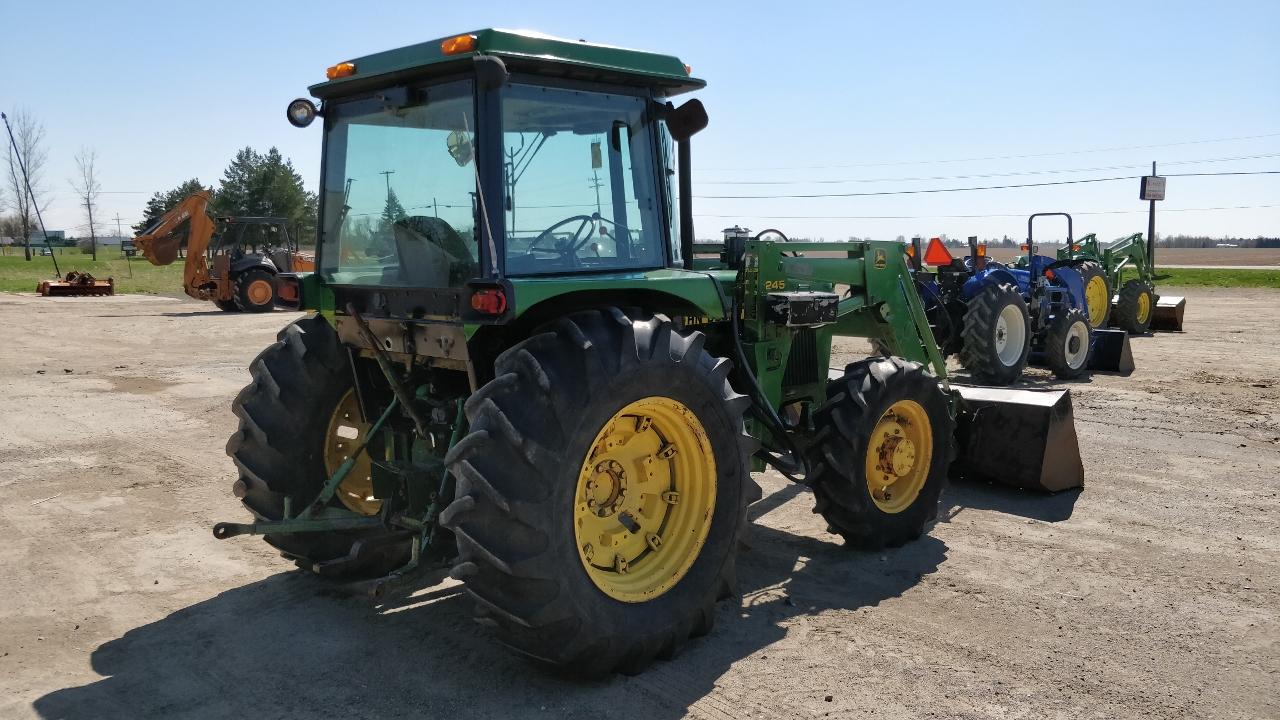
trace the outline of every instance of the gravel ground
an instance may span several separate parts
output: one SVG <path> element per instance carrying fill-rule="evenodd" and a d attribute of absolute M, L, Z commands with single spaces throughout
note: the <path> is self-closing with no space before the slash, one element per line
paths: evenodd
<path fill-rule="evenodd" d="M 335 593 L 329 584 L 292 567 L 252 537 L 216 542 L 208 530 L 214 522 L 245 517 L 229 490 L 235 474 L 222 449 L 235 424 L 228 403 L 248 378 L 247 364 L 295 314 L 226 315 L 194 301 L 132 296 L 89 300 L 0 295 L 0 393 L 0 690 L 0 718 L 442 717 L 663 718 L 955 717 L 962 718 L 1280 718 L 1280 343 L 1280 291 L 1187 290 L 1187 333 L 1134 339 L 1137 373 L 1070 383 L 1088 483 L 1085 490 L 1044 497 L 986 485 L 954 484 L 943 497 L 939 523 L 923 538 L 899 550 L 869 554 L 843 550 L 811 511 L 812 497 L 774 476 L 764 476 L 765 499 L 753 507 L 752 548 L 739 560 L 742 597 L 721 603 L 714 632 L 642 675 L 584 684 L 552 675 L 504 651 L 468 620 L 468 604 L 452 581 L 423 585 L 378 605 Z M 837 347 L 841 362 L 863 353 L 861 340 Z M 1053 384 L 1046 372 L 1032 370 L 1027 384 Z"/>

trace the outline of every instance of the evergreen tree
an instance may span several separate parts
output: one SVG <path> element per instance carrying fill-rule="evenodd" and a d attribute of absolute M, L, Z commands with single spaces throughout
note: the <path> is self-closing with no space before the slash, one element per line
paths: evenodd
<path fill-rule="evenodd" d="M 217 215 L 259 216 L 282 217 L 288 220 L 293 233 L 300 243 L 308 245 L 314 243 L 317 209 L 317 197 L 305 189 L 302 178 L 290 162 L 274 146 L 262 155 L 248 146 L 237 152 L 225 171 L 216 196 L 214 210 Z"/>
<path fill-rule="evenodd" d="M 407 218 L 407 213 L 394 190 L 389 188 L 386 201 L 383 212 L 381 217 L 384 228 L 389 228 L 392 223 Z"/>
<path fill-rule="evenodd" d="M 132 227 L 135 233 L 140 233 L 153 224 L 162 216 L 187 197 L 199 191 L 212 189 L 203 185 L 197 178 L 193 178 L 168 191 L 156 192 L 147 202 L 143 211 L 143 219 Z"/>

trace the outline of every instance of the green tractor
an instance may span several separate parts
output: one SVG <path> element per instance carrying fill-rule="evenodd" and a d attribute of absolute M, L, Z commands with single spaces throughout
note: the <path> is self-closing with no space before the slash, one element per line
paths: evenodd
<path fill-rule="evenodd" d="M 1106 327 L 1108 322 L 1133 334 L 1143 335 L 1151 329 L 1182 331 L 1185 302 L 1183 297 L 1162 297 L 1155 294 L 1154 248 L 1149 248 L 1141 232 L 1107 243 L 1099 243 L 1095 234 L 1091 233 L 1074 242 L 1059 249 L 1056 256 L 1059 261 L 1069 261 L 1080 270 L 1085 282 L 1085 293 L 1093 327 Z M 1126 273 L 1136 276 L 1124 281 Z"/>
<path fill-rule="evenodd" d="M 585 675 L 637 670 L 711 628 L 714 602 L 735 592 L 735 554 L 746 530 L 746 507 L 762 493 L 750 475 L 769 466 L 810 488 L 830 530 L 855 548 L 895 547 L 920 536 L 935 517 L 948 472 L 1050 491 L 1079 485 L 1082 472 L 1068 394 L 950 386 L 899 243 L 792 243 L 780 233 L 729 232 L 722 246 L 694 248 L 689 139 L 708 123 L 699 100 L 673 106 L 668 98 L 704 87 L 677 58 L 537 35 L 484 30 L 339 63 L 311 91 L 323 106 L 297 99 L 287 111 L 295 126 L 323 116 L 322 185 L 317 270 L 284 277 L 281 294 L 312 313 L 285 328 L 251 365 L 252 381 L 233 402 L 240 424 L 227 449 L 240 474 L 233 488 L 255 521 L 215 525 L 215 538 L 257 534 L 303 568 L 356 583 L 376 597 L 417 570 L 448 569 L 476 602 L 476 618 L 519 652 Z M 886 352 L 828 372 L 835 336 L 873 338 Z"/>

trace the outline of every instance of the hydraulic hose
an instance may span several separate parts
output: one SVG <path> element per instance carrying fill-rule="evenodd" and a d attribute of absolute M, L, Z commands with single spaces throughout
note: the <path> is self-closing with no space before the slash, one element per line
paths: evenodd
<path fill-rule="evenodd" d="M 784 466 L 764 448 L 757 452 L 757 456 L 789 480 L 806 485 L 812 474 L 807 458 L 796 448 L 776 411 L 769 402 L 749 364 L 741 340 L 741 332 L 739 320 L 740 305 L 738 293 L 743 281 L 743 273 L 740 267 L 735 278 L 734 289 L 731 295 L 729 312 L 735 352 L 741 373 L 748 383 L 756 416 L 765 423 L 790 454 L 799 462 L 803 472 L 803 477 L 795 477 L 794 466 Z"/>

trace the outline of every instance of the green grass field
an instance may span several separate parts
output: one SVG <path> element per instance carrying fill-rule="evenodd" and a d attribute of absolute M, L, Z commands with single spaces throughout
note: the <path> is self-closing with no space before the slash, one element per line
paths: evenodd
<path fill-rule="evenodd" d="M 164 267 L 155 267 L 138 256 L 127 262 L 116 248 L 101 252 L 96 263 L 74 248 L 67 248 L 56 257 L 63 274 L 70 270 L 86 271 L 98 278 L 114 277 L 117 293 L 138 293 L 177 296 L 182 295 L 182 264 L 178 262 Z M 1158 269 L 1156 278 L 1158 287 L 1231 287 L 1280 289 L 1280 269 L 1177 269 Z M 51 257 L 37 255 L 28 263 L 20 251 L 8 247 L 6 255 L 0 255 L 0 291 L 34 292 L 37 282 L 55 277 Z"/>
<path fill-rule="evenodd" d="M 63 274 L 71 270 L 87 272 L 99 279 L 114 278 L 117 293 L 138 293 L 177 296 L 182 295 L 182 262 L 162 267 L 153 266 L 139 256 L 127 261 L 121 256 L 118 247 L 99 252 L 97 262 L 93 262 L 88 254 L 80 254 L 75 248 L 67 248 L 65 254 L 59 253 L 56 257 L 59 268 Z M 0 291 L 34 292 L 38 281 L 54 278 L 53 258 L 37 255 L 29 262 L 24 259 L 21 249 L 8 248 L 5 255 L 0 255 Z"/>
<path fill-rule="evenodd" d="M 1156 268 L 1156 284 L 1158 289 L 1164 287 L 1212 287 L 1235 288 L 1265 288 L 1280 289 L 1280 270 L 1263 268 L 1253 269 L 1175 268 L 1164 269 Z M 1132 277 L 1133 273 L 1125 273 L 1125 279 Z"/>

